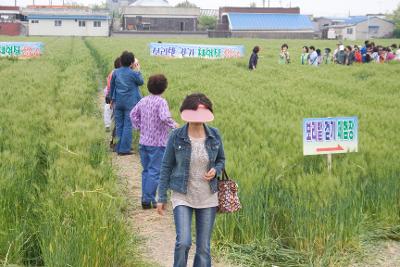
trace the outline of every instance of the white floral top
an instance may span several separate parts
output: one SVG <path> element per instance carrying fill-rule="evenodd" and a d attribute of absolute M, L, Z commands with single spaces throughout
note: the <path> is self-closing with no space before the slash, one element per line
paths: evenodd
<path fill-rule="evenodd" d="M 178 192 L 173 191 L 171 198 L 173 208 L 182 205 L 187 206 L 193 208 L 209 208 L 218 206 L 218 192 L 214 193 L 211 192 L 209 181 L 205 180 L 203 177 L 208 171 L 209 159 L 205 145 L 205 138 L 198 139 L 190 138 L 191 142 L 191 157 L 188 183 L 187 194 L 183 194 Z"/>

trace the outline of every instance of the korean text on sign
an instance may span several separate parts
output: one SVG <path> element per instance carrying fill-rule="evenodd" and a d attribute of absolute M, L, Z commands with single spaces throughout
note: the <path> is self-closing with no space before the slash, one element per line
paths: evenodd
<path fill-rule="evenodd" d="M 303 148 L 304 155 L 326 154 L 331 153 L 337 153 L 356 152 L 358 149 L 358 142 L 357 137 L 358 133 L 358 122 L 357 117 L 346 117 L 342 118 L 318 118 L 304 119 L 303 126 Z"/>
<path fill-rule="evenodd" d="M 153 56 L 157 56 L 177 58 L 185 58 L 183 57 L 196 58 L 218 59 L 227 58 L 238 58 L 244 56 L 244 46 L 238 46 L 198 45 L 185 44 L 163 43 L 150 43 L 150 54 Z"/>

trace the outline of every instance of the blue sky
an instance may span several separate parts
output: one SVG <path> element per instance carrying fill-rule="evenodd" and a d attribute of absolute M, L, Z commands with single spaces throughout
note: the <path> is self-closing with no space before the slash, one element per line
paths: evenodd
<path fill-rule="evenodd" d="M 271 0 L 271 6 L 280 6 L 287 7 L 291 4 L 293 6 L 299 6 L 301 9 L 301 13 L 306 14 L 313 14 L 317 16 L 345 16 L 349 14 L 354 15 L 361 15 L 369 13 L 384 13 L 392 11 L 400 4 L 400 0 L 290 0 Z M 216 9 L 220 6 L 249 6 L 251 2 L 255 2 L 260 8 L 262 5 L 262 0 L 188 0 L 193 3 L 194 3 L 202 8 L 211 8 Z M 90 4 L 101 3 L 103 0 L 65 0 L 66 3 L 73 1 L 84 4 Z M 17 4 L 23 6 L 31 4 L 33 0 L 17 0 Z M 0 0 L 0 3 L 6 5 L 13 5 L 15 0 Z M 48 4 L 50 0 L 35 0 L 35 4 Z M 183 1 L 181 0 L 169 0 L 169 3 L 173 5 Z M 62 4 L 62 0 L 52 0 L 54 5 Z M 268 0 L 264 1 L 268 4 Z"/>

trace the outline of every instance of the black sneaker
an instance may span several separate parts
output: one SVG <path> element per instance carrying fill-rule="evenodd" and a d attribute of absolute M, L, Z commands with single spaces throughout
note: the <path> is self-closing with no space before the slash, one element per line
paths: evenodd
<path fill-rule="evenodd" d="M 118 156 L 124 156 L 133 155 L 133 153 L 131 152 L 125 152 L 123 153 L 118 153 Z"/>
<path fill-rule="evenodd" d="M 155 209 L 157 208 L 157 202 L 152 202 L 152 208 Z"/>
<path fill-rule="evenodd" d="M 151 209 L 152 207 L 150 203 L 146 203 L 142 202 L 142 209 Z"/>

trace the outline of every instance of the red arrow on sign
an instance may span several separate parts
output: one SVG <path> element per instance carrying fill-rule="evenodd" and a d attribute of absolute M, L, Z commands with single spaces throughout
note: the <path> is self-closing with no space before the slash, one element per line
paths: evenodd
<path fill-rule="evenodd" d="M 317 148 L 316 151 L 319 152 L 327 152 L 342 151 L 345 149 L 338 144 L 338 146 L 336 147 L 321 148 Z"/>

